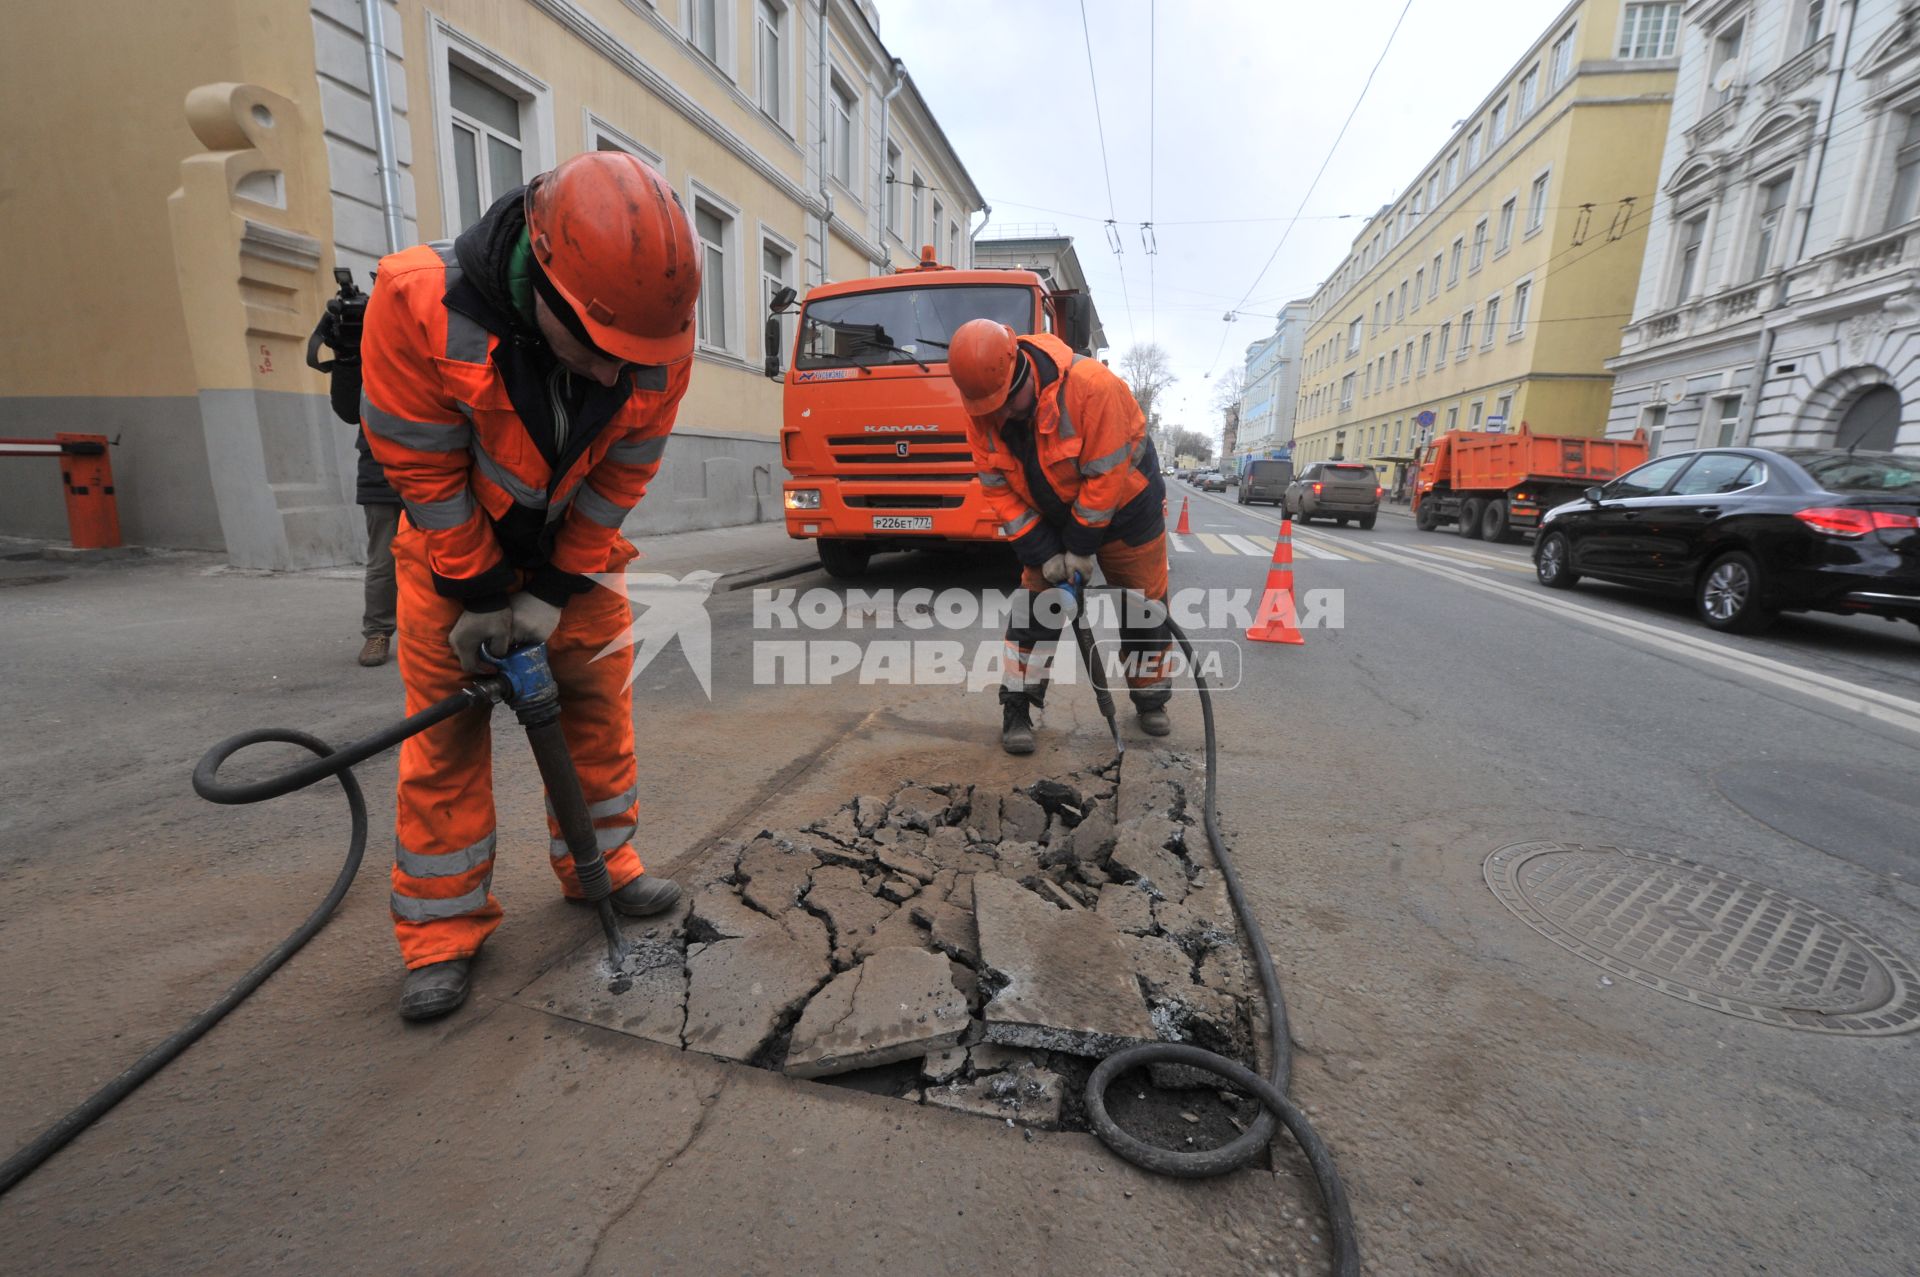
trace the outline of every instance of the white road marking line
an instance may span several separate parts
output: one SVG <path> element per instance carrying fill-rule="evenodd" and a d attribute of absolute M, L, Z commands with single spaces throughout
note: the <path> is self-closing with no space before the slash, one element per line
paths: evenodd
<path fill-rule="evenodd" d="M 1319 551 L 1318 557 L 1347 561 L 1369 561 L 1364 554 L 1354 550 L 1347 544 L 1319 533 L 1308 532 L 1303 533 L 1296 524 L 1294 532 L 1294 543 L 1297 549 L 1310 554 Z"/>
<path fill-rule="evenodd" d="M 1297 535 L 1293 540 L 1293 547 L 1297 554 L 1309 558 L 1326 561 L 1331 560 L 1346 561 L 1346 556 L 1301 539 Z"/>
<path fill-rule="evenodd" d="M 1511 557 L 1483 551 L 1478 551 L 1462 546 L 1452 546 L 1441 544 L 1416 546 L 1399 544 L 1395 548 L 1406 552 L 1435 554 L 1484 563 L 1494 566 L 1507 567 L 1522 566 L 1522 561 Z"/>
<path fill-rule="evenodd" d="M 1252 540 L 1244 536 L 1229 534 L 1222 538 L 1242 554 L 1253 557 L 1267 557 L 1271 555 L 1271 549 L 1263 550 Z"/>
<path fill-rule="evenodd" d="M 1198 538 L 1211 553 L 1230 555 L 1235 553 L 1234 549 L 1227 544 L 1221 537 L 1215 534 L 1203 532 L 1196 534 Z"/>
<path fill-rule="evenodd" d="M 1188 543 L 1184 535 L 1170 532 L 1167 533 L 1168 541 L 1172 549 L 1177 552 L 1190 553 L 1193 548 Z"/>
<path fill-rule="evenodd" d="M 1452 556 L 1442 551 L 1435 551 L 1405 546 L 1396 546 L 1399 552 L 1417 555 L 1423 559 L 1447 563 L 1451 565 L 1471 568 L 1478 571 L 1492 571 L 1498 566 L 1510 566 L 1489 564 Z"/>

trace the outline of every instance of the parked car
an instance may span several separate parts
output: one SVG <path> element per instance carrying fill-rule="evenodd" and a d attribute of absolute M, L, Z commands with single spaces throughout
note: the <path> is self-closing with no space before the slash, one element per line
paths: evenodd
<path fill-rule="evenodd" d="M 1382 490 L 1372 467 L 1361 463 L 1329 461 L 1312 463 L 1292 480 L 1286 491 L 1283 513 L 1304 524 L 1315 518 L 1333 518 L 1342 526 L 1355 519 L 1362 529 L 1375 527 Z"/>
<path fill-rule="evenodd" d="M 1259 459 L 1246 462 L 1238 483 L 1237 501 L 1244 506 L 1259 501 L 1278 505 L 1284 503 L 1287 487 L 1293 477 L 1293 465 L 1289 460 Z"/>
<path fill-rule="evenodd" d="M 1745 449 L 1698 450 L 1661 457 L 1546 513 L 1533 557 L 1541 583 L 1564 590 L 1586 575 L 1693 599 L 1698 619 L 1716 631 L 1758 633 L 1784 611 L 1821 611 L 1903 618 L 1920 624 L 1920 458 L 1832 449 Z"/>
<path fill-rule="evenodd" d="M 1224 475 L 1218 468 L 1199 471 L 1196 480 L 1197 486 L 1203 491 L 1224 493 L 1228 485 Z"/>

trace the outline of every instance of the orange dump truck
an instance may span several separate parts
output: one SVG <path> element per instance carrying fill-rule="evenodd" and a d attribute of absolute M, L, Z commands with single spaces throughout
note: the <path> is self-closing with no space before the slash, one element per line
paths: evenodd
<path fill-rule="evenodd" d="M 991 543 L 1004 539 L 982 492 L 967 440 L 968 419 L 946 369 L 946 346 L 957 327 L 978 316 L 996 319 L 1020 332 L 1051 331 L 1080 353 L 1088 353 L 1093 311 L 1086 293 L 1052 289 L 1032 270 L 954 268 L 937 264 L 929 247 L 918 264 L 885 276 L 818 285 L 803 300 L 788 368 L 771 356 L 766 373 L 785 380 L 781 455 L 788 474 L 782 497 L 789 536 L 815 541 L 822 564 L 835 578 L 858 578 L 874 553 L 937 543 Z M 768 322 L 769 350 L 778 352 L 777 323 L 794 298 L 782 289 Z"/>
<path fill-rule="evenodd" d="M 1463 537 L 1493 541 L 1511 540 L 1524 531 L 1536 529 L 1543 511 L 1579 497 L 1585 488 L 1602 483 L 1648 460 L 1644 433 L 1625 440 L 1532 434 L 1524 422 L 1515 434 L 1450 431 L 1433 440 L 1422 454 L 1413 507 L 1418 529 L 1429 532 L 1452 523 Z"/>

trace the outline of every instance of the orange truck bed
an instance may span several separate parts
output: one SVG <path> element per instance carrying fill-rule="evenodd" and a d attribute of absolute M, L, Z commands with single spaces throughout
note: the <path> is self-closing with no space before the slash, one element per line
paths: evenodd
<path fill-rule="evenodd" d="M 1417 528 L 1428 533 L 1450 523 L 1466 538 L 1506 541 L 1538 526 L 1543 511 L 1579 497 L 1586 487 L 1605 482 L 1646 461 L 1648 454 L 1644 434 L 1637 432 L 1632 439 L 1609 439 L 1580 436 L 1535 435 L 1524 424 L 1512 435 L 1458 430 L 1441 435 L 1427 446 L 1421 460 L 1414 503 Z"/>

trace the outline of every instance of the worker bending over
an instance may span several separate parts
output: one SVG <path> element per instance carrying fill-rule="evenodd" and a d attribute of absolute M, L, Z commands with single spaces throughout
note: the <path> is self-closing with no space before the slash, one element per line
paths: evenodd
<path fill-rule="evenodd" d="M 957 329 L 948 351 L 949 371 L 971 418 L 968 439 L 985 493 L 1023 566 L 1022 589 L 1009 622 L 1003 686 L 1003 749 L 1014 755 L 1034 750 L 1031 710 L 1044 702 L 1049 662 L 1062 617 L 1036 605 L 1036 593 L 1079 574 L 1090 582 L 1096 559 L 1107 583 L 1140 595 L 1123 612 L 1121 653 L 1130 661 L 1126 678 L 1142 729 L 1154 737 L 1168 735 L 1169 678 L 1163 666 L 1171 643 L 1164 613 L 1168 587 L 1164 484 L 1143 416 L 1127 385 L 1099 361 L 1076 356 L 1064 342 L 1045 332 L 1022 336 L 990 319 L 975 319 Z"/>
<path fill-rule="evenodd" d="M 394 543 L 398 588 L 398 658 L 409 715 L 453 693 L 484 665 L 481 650 L 544 641 L 561 699 L 561 723 L 610 872 L 615 909 L 636 917 L 660 912 L 678 901 L 678 885 L 645 871 L 634 847 L 639 798 L 629 684 L 630 603 L 622 590 L 596 587 L 589 574 L 620 573 L 636 553 L 619 530 L 657 470 L 691 371 L 700 266 L 691 227 L 670 186 L 643 162 L 620 152 L 582 154 L 502 197 L 454 241 L 417 246 L 382 259 L 365 316 L 361 413 L 369 446 L 403 501 L 405 519 Z M 447 1014 L 468 995 L 470 962 L 503 916 L 490 888 L 495 850 L 489 722 L 468 712 L 406 740 L 400 755 L 391 911 L 406 967 L 399 1013 L 412 1021 Z M 566 896 L 584 898 L 549 801 L 549 860 Z"/>

